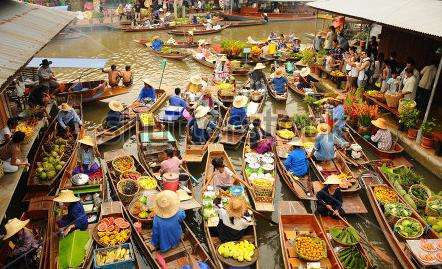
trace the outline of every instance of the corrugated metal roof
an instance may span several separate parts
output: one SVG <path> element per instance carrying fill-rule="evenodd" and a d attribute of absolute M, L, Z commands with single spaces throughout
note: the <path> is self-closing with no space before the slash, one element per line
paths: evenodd
<path fill-rule="evenodd" d="M 4 87 L 6 82 L 21 68 L 58 33 L 68 24 L 73 20 L 74 14 L 40 6 L 8 0 L 0 2 L 0 90 Z"/>
<path fill-rule="evenodd" d="M 405 29 L 438 37 L 442 37 L 442 1 L 434 0 L 346 0 L 320 0 L 306 4 L 314 8 L 344 15 L 363 19 Z"/>

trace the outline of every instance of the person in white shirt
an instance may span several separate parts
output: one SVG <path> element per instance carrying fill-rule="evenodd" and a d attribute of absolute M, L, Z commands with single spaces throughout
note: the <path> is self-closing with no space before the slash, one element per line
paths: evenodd
<path fill-rule="evenodd" d="M 416 78 L 413 74 L 413 69 L 411 68 L 406 68 L 405 71 L 405 78 L 403 81 L 404 84 L 402 89 L 401 92 L 403 96 L 404 99 L 407 99 L 414 100 L 416 95 L 416 86 L 418 82 Z"/>
<path fill-rule="evenodd" d="M 360 54 L 360 58 L 361 60 L 359 65 L 357 65 L 358 72 L 357 85 L 359 87 L 364 87 L 366 83 L 368 78 L 366 74 L 366 72 L 370 67 L 370 59 L 367 55 L 365 51 L 362 51 Z"/>
<path fill-rule="evenodd" d="M 400 75 L 402 79 L 402 84 L 406 83 L 405 82 L 405 77 L 406 79 L 405 73 L 407 68 L 411 68 L 413 71 L 412 73 L 415 77 L 417 81 L 419 81 L 420 75 L 419 71 L 415 68 L 415 62 L 413 58 L 409 57 L 407 57 L 406 60 L 406 65 L 405 67 L 400 74 Z M 417 88 L 417 85 L 416 86 Z"/>
<path fill-rule="evenodd" d="M 12 131 L 16 128 L 18 124 L 18 120 L 15 118 L 9 118 L 5 127 L 0 130 L 0 145 L 2 145 L 8 142 L 9 142 L 10 139 L 12 135 Z"/>
<path fill-rule="evenodd" d="M 416 94 L 417 109 L 423 111 L 428 103 L 435 78 L 436 77 L 437 69 L 436 64 L 437 66 L 437 59 L 436 61 L 435 59 L 431 61 L 430 65 L 425 66 L 420 72 L 421 76 Z"/>

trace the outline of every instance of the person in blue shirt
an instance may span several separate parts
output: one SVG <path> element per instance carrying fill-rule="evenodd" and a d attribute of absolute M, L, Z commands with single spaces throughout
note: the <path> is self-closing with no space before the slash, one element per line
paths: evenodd
<path fill-rule="evenodd" d="M 344 109 L 342 102 L 342 99 L 338 99 L 334 98 L 329 100 L 329 104 L 333 106 L 332 112 L 333 122 L 333 130 L 332 130 L 335 140 L 336 143 L 341 147 L 345 147 L 349 146 L 349 143 L 344 139 L 343 134 L 346 122 L 346 117 Z"/>
<path fill-rule="evenodd" d="M 61 203 L 61 207 L 67 210 L 67 215 L 62 217 L 57 223 L 59 228 L 62 228 L 62 232 L 65 236 L 71 231 L 76 230 L 74 229 L 86 230 L 88 226 L 88 219 L 83 207 L 82 203 L 80 198 L 75 196 L 72 190 L 61 190 L 60 194 L 52 200 L 55 202 Z"/>
<path fill-rule="evenodd" d="M 282 95 L 286 93 L 286 86 L 288 82 L 288 81 L 283 75 L 284 72 L 283 69 L 278 68 L 275 73 L 275 77 L 272 79 L 272 83 L 277 94 Z"/>
<path fill-rule="evenodd" d="M 194 115 L 194 119 L 190 120 L 188 124 L 191 136 L 191 141 L 195 144 L 205 144 L 210 137 L 213 132 L 217 127 L 216 123 L 214 122 L 208 114 L 210 110 L 209 107 L 201 105 L 195 108 Z"/>
<path fill-rule="evenodd" d="M 180 207 L 180 201 L 178 195 L 174 192 L 169 190 L 165 190 L 155 195 L 155 212 L 156 214 L 153 220 L 152 233 L 152 238 L 151 243 L 153 247 L 161 252 L 165 252 L 177 246 L 181 243 L 181 238 L 183 233 L 181 225 L 186 216 L 184 211 Z"/>
<path fill-rule="evenodd" d="M 63 135 L 69 135 L 70 131 L 72 131 L 76 134 L 79 130 L 79 126 L 83 124 L 80 118 L 76 112 L 71 106 L 66 103 L 62 103 L 58 108 L 60 110 L 57 115 L 57 121 L 59 125 L 59 132 Z"/>
<path fill-rule="evenodd" d="M 164 44 L 164 43 L 160 38 L 159 40 L 159 36 L 154 36 L 152 41 L 151 44 L 151 48 L 156 51 L 160 51 Z"/>
<path fill-rule="evenodd" d="M 125 109 L 122 103 L 118 101 L 112 101 L 110 102 L 109 103 L 109 107 L 110 109 L 108 113 L 105 121 L 106 123 L 105 128 L 109 129 L 109 131 L 113 131 L 117 129 L 123 125 L 125 123 L 126 115 L 121 112 Z"/>
<path fill-rule="evenodd" d="M 154 87 L 152 86 L 151 85 L 148 79 L 143 79 L 144 85 L 144 86 L 140 91 L 137 101 L 142 102 L 155 102 L 156 98 L 156 91 Z"/>
<path fill-rule="evenodd" d="M 248 102 L 248 98 L 245 96 L 240 95 L 235 97 L 233 103 L 232 107 L 230 111 L 230 117 L 228 123 L 231 126 L 235 127 L 235 129 L 239 128 L 243 128 L 243 127 L 248 125 L 247 113 L 246 108 Z"/>
<path fill-rule="evenodd" d="M 333 175 L 328 176 L 324 183 L 324 187 L 316 194 L 317 200 L 316 204 L 318 213 L 322 216 L 327 216 L 338 217 L 338 216 L 342 210 L 343 199 L 342 194 L 341 187 L 346 187 L 346 183 L 343 182 L 338 176 L 333 174 Z"/>
<path fill-rule="evenodd" d="M 175 106 L 177 106 L 187 108 L 188 106 L 187 102 L 181 97 L 181 89 L 179 88 L 175 88 L 175 95 L 171 96 L 169 99 L 169 101 L 170 105 Z"/>
<path fill-rule="evenodd" d="M 284 162 L 286 169 L 294 175 L 298 177 L 303 177 L 308 173 L 309 169 L 309 167 L 307 155 L 305 151 L 302 147 L 302 142 L 300 140 L 294 141 L 293 141 L 289 143 L 288 144 L 293 146 L 294 148 L 289 154 L 287 158 Z"/>
<path fill-rule="evenodd" d="M 318 161 L 329 161 L 334 159 L 335 152 L 334 151 L 334 141 L 333 134 L 330 133 L 330 128 L 328 124 L 324 123 L 320 123 L 317 128 L 318 129 L 318 133 L 315 139 L 315 144 L 312 153 L 314 158 Z"/>

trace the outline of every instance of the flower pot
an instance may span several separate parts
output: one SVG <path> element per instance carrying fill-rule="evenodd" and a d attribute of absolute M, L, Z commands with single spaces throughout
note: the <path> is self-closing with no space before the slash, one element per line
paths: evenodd
<path fill-rule="evenodd" d="M 418 130 L 413 128 L 409 128 L 407 131 L 407 137 L 412 140 L 415 140 L 417 136 Z"/>
<path fill-rule="evenodd" d="M 426 135 L 422 137 L 421 144 L 422 147 L 427 149 L 431 149 L 433 145 L 433 139 L 432 135 Z"/>

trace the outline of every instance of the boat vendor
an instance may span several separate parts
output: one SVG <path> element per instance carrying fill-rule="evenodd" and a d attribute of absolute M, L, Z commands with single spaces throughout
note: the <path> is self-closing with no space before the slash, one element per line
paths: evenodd
<path fill-rule="evenodd" d="M 212 25 L 212 21 L 211 19 L 207 19 L 206 21 L 207 22 L 203 24 L 203 25 L 206 31 L 207 30 L 211 30 L 213 29 Z"/>
<path fill-rule="evenodd" d="M 164 151 L 166 155 L 166 159 L 161 162 L 159 173 L 161 174 L 168 173 L 179 173 L 180 171 L 180 167 L 183 163 L 183 160 L 179 159 L 178 157 L 174 155 L 174 150 L 173 150 L 169 148 Z"/>
<path fill-rule="evenodd" d="M 318 134 L 317 134 L 315 139 L 315 143 L 311 156 L 313 156 L 315 160 L 320 161 L 330 161 L 334 159 L 335 152 L 334 147 L 334 140 L 333 136 L 330 132 L 330 127 L 328 124 L 324 123 L 320 123 L 317 128 L 318 130 Z"/>
<path fill-rule="evenodd" d="M 132 85 L 133 81 L 133 75 L 131 70 L 131 66 L 130 65 L 126 65 L 125 67 L 125 71 L 123 71 L 121 72 L 122 82 L 125 87 L 128 87 Z"/>
<path fill-rule="evenodd" d="M 244 236 L 246 229 L 253 223 L 244 218 L 250 216 L 248 212 L 246 203 L 242 197 L 231 197 L 228 202 L 226 209 L 222 207 L 217 207 L 216 210 L 218 214 L 220 220 L 217 226 L 217 229 L 220 240 L 222 243 L 232 241 L 238 241 Z"/>
<path fill-rule="evenodd" d="M 108 74 L 108 78 L 109 86 L 113 87 L 117 87 L 119 83 L 121 76 L 120 70 L 119 72 L 117 69 L 115 64 L 111 65 L 111 69 L 110 70 L 106 70 L 102 69 L 102 72 Z"/>
<path fill-rule="evenodd" d="M 67 215 L 62 217 L 61 219 L 57 221 L 58 227 L 61 229 L 61 233 L 65 236 L 70 232 L 78 229 L 83 231 L 87 229 L 88 225 L 88 218 L 85 212 L 80 198 L 75 196 L 72 190 L 61 190 L 59 195 L 53 199 L 54 202 L 58 202 L 63 210 L 67 210 Z"/>
<path fill-rule="evenodd" d="M 80 118 L 74 108 L 72 108 L 69 104 L 65 103 L 63 103 L 58 107 L 59 111 L 56 117 L 60 128 L 58 128 L 59 133 L 63 134 L 64 135 L 69 135 L 71 130 L 72 131 L 76 134 L 78 133 L 80 128 L 83 124 L 82 120 Z"/>
<path fill-rule="evenodd" d="M 224 55 L 220 56 L 222 57 L 217 57 L 215 64 L 214 71 L 214 77 L 216 81 L 223 81 L 227 79 L 230 75 L 230 70 L 225 70 L 227 66 L 226 65 L 226 64 L 228 61 L 227 57 Z"/>
<path fill-rule="evenodd" d="M 52 92 L 57 89 L 58 89 L 59 85 L 59 83 L 55 80 L 57 80 L 50 66 L 53 63 L 47 59 L 43 59 L 41 63 L 40 62 L 40 67 L 38 68 L 37 73 L 39 79 L 39 83 L 40 85 L 44 85 L 49 88 L 50 91 Z"/>
<path fill-rule="evenodd" d="M 38 253 L 39 243 L 30 229 L 26 228 L 26 227 L 30 221 L 29 219 L 25 220 L 21 220 L 14 218 L 9 220 L 5 225 L 6 234 L 3 238 L 3 241 L 8 242 L 9 251 L 10 255 L 9 259 L 11 260 L 9 268 L 38 268 L 39 262 Z"/>
<path fill-rule="evenodd" d="M 194 113 L 194 118 L 189 121 L 188 125 L 190 129 L 191 137 L 191 141 L 195 144 L 205 144 L 209 139 L 214 131 L 218 128 L 216 124 L 212 119 L 212 117 L 208 115 L 210 108 L 206 106 L 200 105 L 195 108 Z"/>
<path fill-rule="evenodd" d="M 171 36 L 166 42 L 166 45 L 176 45 L 176 43 L 175 39 Z"/>
<path fill-rule="evenodd" d="M 250 143 L 251 149 L 254 149 L 257 153 L 261 154 L 272 151 L 272 147 L 274 142 L 274 140 L 270 133 L 266 132 L 261 126 L 261 119 L 256 118 L 252 122 L 252 127 L 250 133 Z"/>
<path fill-rule="evenodd" d="M 224 105 L 213 93 L 214 92 L 218 91 L 218 89 L 217 88 L 213 86 L 212 88 L 208 87 L 203 88 L 202 94 L 198 100 L 198 104 L 204 106 L 209 107 L 210 109 L 210 113 L 214 116 L 219 116 L 219 112 L 215 109 L 215 105 L 217 105 L 219 109 L 220 108 L 227 109 Z"/>
<path fill-rule="evenodd" d="M 10 118 L 8 118 L 6 126 L 4 128 L 0 129 L 0 145 L 1 145 L 5 144 L 10 141 L 12 134 L 13 130 L 14 131 L 18 124 L 19 123 L 18 118 L 12 117 Z"/>
<path fill-rule="evenodd" d="M 25 133 L 21 131 L 17 131 L 12 134 L 11 140 L 0 148 L 0 158 L 3 162 L 3 169 L 5 173 L 13 173 L 17 171 L 20 166 L 30 166 L 26 159 L 21 159 L 22 154 L 21 145 L 25 138 Z"/>
<path fill-rule="evenodd" d="M 322 216 L 338 216 L 342 208 L 343 201 L 341 187 L 345 187 L 344 183 L 341 178 L 334 174 L 330 175 L 324 182 L 324 187 L 316 194 L 317 200 L 316 204 L 317 208 L 317 212 Z"/>
<path fill-rule="evenodd" d="M 286 93 L 287 89 L 286 90 L 286 86 L 288 82 L 287 78 L 283 77 L 284 71 L 282 68 L 278 68 L 275 73 L 275 77 L 272 79 L 272 83 L 275 89 L 275 91 L 278 95 L 282 95 Z"/>
<path fill-rule="evenodd" d="M 375 134 L 371 136 L 371 140 L 376 143 L 377 143 L 377 148 L 381 150 L 390 150 L 392 146 L 392 136 L 390 131 L 387 126 L 386 120 L 383 118 L 379 118 L 375 120 L 370 121 L 374 126 L 378 128 L 377 132 Z"/>
<path fill-rule="evenodd" d="M 217 158 L 212 159 L 211 165 L 212 163 L 214 170 L 212 177 L 212 184 L 215 188 L 219 188 L 226 189 L 233 185 L 238 181 L 239 181 L 236 175 L 229 168 L 225 166 L 223 158 L 219 157 L 215 157 Z"/>
<path fill-rule="evenodd" d="M 181 89 L 177 87 L 176 89 L 175 87 L 175 94 L 170 97 L 169 100 L 169 104 L 172 106 L 177 106 L 185 108 L 189 106 L 188 105 L 186 101 L 181 97 Z"/>
<path fill-rule="evenodd" d="M 194 24 L 198 24 L 198 19 L 196 15 L 192 14 L 191 17 L 191 23 Z"/>
<path fill-rule="evenodd" d="M 156 98 L 156 92 L 155 88 L 151 85 L 150 81 L 146 78 L 144 78 L 143 81 L 144 85 L 142 89 L 141 89 L 137 99 L 138 102 L 142 102 L 146 103 L 155 102 Z"/>
<path fill-rule="evenodd" d="M 165 252 L 175 247 L 180 244 L 183 232 L 181 226 L 181 224 L 184 220 L 186 216 L 184 211 L 180 207 L 180 201 L 178 195 L 174 192 L 169 190 L 165 190 L 155 195 L 155 215 L 153 219 L 152 232 L 152 238 L 151 245 L 161 252 Z"/>
<path fill-rule="evenodd" d="M 152 40 L 151 44 L 151 48 L 156 51 L 160 51 L 164 44 L 164 43 L 161 39 L 160 40 L 158 35 L 157 35 L 153 37 Z"/>
<path fill-rule="evenodd" d="M 263 71 L 264 68 L 265 70 L 265 65 L 261 63 L 257 63 L 250 74 L 249 73 L 250 81 L 250 85 L 251 89 L 260 91 L 261 92 L 265 92 L 267 87 L 267 83 L 265 75 Z"/>
<path fill-rule="evenodd" d="M 29 93 L 28 98 L 28 102 L 29 106 L 34 108 L 38 106 L 41 107 L 46 107 L 48 104 L 52 99 L 52 98 L 49 92 L 49 88 L 47 86 L 43 85 L 38 85 L 34 87 L 33 87 L 32 91 Z"/>
<path fill-rule="evenodd" d="M 307 94 L 313 91 L 310 91 L 306 90 L 311 88 L 311 81 L 309 77 L 309 75 L 311 71 L 310 67 L 304 67 L 298 72 L 294 71 L 294 80 L 298 82 L 296 85 L 297 88 L 301 90 L 302 89 Z"/>
<path fill-rule="evenodd" d="M 336 97 L 338 98 L 330 98 L 328 101 L 329 104 L 333 106 L 332 110 L 333 116 L 332 114 L 333 122 L 333 129 L 332 131 L 334 135 L 335 140 L 341 147 L 345 147 L 349 146 L 348 142 L 344 139 L 343 134 L 346 122 L 346 116 L 343 104 L 342 103 L 344 98 L 345 97 L 340 95 Z"/>
<path fill-rule="evenodd" d="M 100 167 L 95 160 L 95 156 L 100 154 L 97 152 L 95 152 L 94 147 L 96 144 L 94 138 L 86 134 L 83 138 L 78 141 L 80 144 L 78 156 L 80 162 L 80 166 L 76 167 L 73 172 L 74 175 L 80 173 L 87 174 L 88 176 L 93 174 L 100 170 Z"/>
<path fill-rule="evenodd" d="M 264 23 L 268 23 L 269 22 L 269 18 L 267 13 L 263 13 L 262 16 Z"/>
<path fill-rule="evenodd" d="M 105 128 L 107 128 L 110 132 L 111 135 L 113 130 L 114 131 L 120 127 L 125 124 L 125 120 L 129 117 L 124 113 L 122 113 L 123 109 L 124 111 L 125 109 L 122 103 L 118 101 L 110 101 L 108 105 L 110 110 L 109 110 L 105 120 L 106 124 Z"/>
<path fill-rule="evenodd" d="M 294 175 L 298 177 L 304 177 L 309 171 L 309 167 L 308 158 L 306 153 L 302 146 L 303 146 L 302 141 L 300 140 L 296 140 L 288 143 L 288 145 L 294 146 L 292 150 L 289 154 L 287 158 L 284 162 L 286 169 Z"/>
<path fill-rule="evenodd" d="M 248 102 L 248 98 L 247 97 L 242 95 L 239 95 L 234 98 L 232 106 L 233 106 L 230 111 L 230 117 L 228 123 L 229 127 L 233 128 L 235 130 L 245 130 L 248 124 L 247 114 L 246 107 Z"/>

